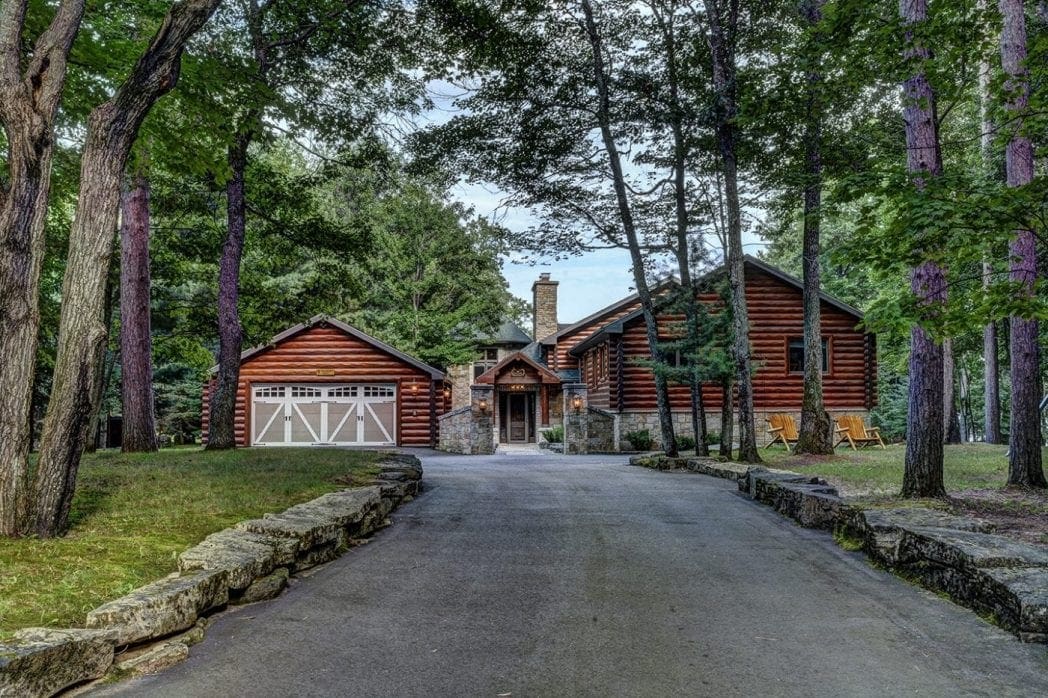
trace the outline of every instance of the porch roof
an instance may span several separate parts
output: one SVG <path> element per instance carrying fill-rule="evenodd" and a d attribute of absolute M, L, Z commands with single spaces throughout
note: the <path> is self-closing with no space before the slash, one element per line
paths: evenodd
<path fill-rule="evenodd" d="M 506 357 L 476 379 L 475 383 L 495 384 L 497 376 L 512 363 L 521 362 L 537 371 L 542 384 L 554 384 L 558 385 L 562 382 L 560 377 L 546 367 L 532 359 L 522 352 L 518 351 Z"/>

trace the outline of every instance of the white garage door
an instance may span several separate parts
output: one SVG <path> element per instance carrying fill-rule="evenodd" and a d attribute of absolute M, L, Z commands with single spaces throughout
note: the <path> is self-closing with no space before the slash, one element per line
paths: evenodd
<path fill-rule="evenodd" d="M 362 384 L 340 385 L 314 384 L 296 384 L 292 385 L 258 385 L 253 387 L 252 432 L 254 445 L 394 445 L 396 429 L 396 387 L 392 384 Z"/>

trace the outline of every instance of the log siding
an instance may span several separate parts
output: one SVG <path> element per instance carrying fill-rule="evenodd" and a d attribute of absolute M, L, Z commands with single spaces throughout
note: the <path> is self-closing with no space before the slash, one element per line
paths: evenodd
<path fill-rule="evenodd" d="M 251 422 L 252 386 L 256 384 L 321 383 L 392 383 L 397 385 L 396 442 L 405 446 L 431 446 L 436 443 L 437 418 L 447 403 L 443 396 L 444 382 L 433 378 L 429 373 L 363 340 L 334 327 L 320 324 L 307 328 L 267 349 L 245 359 L 241 366 L 237 393 L 235 426 L 236 442 L 239 446 L 251 446 L 249 430 Z M 202 423 L 205 442 L 208 425 L 210 383 L 205 388 Z"/>
<path fill-rule="evenodd" d="M 746 288 L 754 366 L 754 404 L 757 409 L 798 409 L 803 398 L 803 374 L 788 371 L 788 341 L 803 336 L 803 304 L 800 290 L 753 267 L 746 267 Z M 876 341 L 857 327 L 859 318 L 830 303 L 822 302 L 822 328 L 828 347 L 828 369 L 824 376 L 824 396 L 827 409 L 871 409 L 876 403 Z M 606 392 L 596 383 L 590 384 L 593 405 L 618 410 L 655 410 L 656 404 L 652 370 L 639 362 L 651 358 L 643 318 L 638 316 L 626 322 L 621 335 L 613 335 L 610 344 L 617 349 L 606 354 L 617 390 Z M 669 399 L 674 410 L 690 410 L 690 392 L 686 385 L 672 385 Z M 714 383 L 703 385 L 703 398 L 707 409 L 720 410 L 723 391 Z M 683 317 L 670 315 L 659 315 L 659 335 L 668 338 L 676 334 Z M 703 303 L 719 304 L 721 300 L 713 294 L 700 296 Z M 587 350 L 586 357 L 599 355 L 596 346 Z M 602 326 L 615 320 L 609 318 Z"/>

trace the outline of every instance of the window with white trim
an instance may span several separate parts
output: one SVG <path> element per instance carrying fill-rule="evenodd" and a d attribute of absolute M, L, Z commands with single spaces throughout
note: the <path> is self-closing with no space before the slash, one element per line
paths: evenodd
<path fill-rule="evenodd" d="M 285 397 L 285 388 L 282 386 L 268 386 L 262 387 L 255 388 L 255 397 L 260 398 L 264 398 L 268 397 L 272 398 L 279 397 Z"/>
<path fill-rule="evenodd" d="M 395 392 L 393 386 L 367 385 L 363 387 L 363 397 L 395 397 Z"/>
<path fill-rule="evenodd" d="M 319 388 L 308 386 L 291 386 L 291 398 L 321 397 L 321 391 Z"/>

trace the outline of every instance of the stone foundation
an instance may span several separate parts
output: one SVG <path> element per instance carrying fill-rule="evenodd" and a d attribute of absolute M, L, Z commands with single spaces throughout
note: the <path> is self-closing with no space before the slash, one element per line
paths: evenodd
<path fill-rule="evenodd" d="M 647 429 L 653 440 L 653 450 L 663 450 L 661 439 L 661 429 L 657 412 L 653 410 L 625 411 L 619 413 L 620 450 L 629 450 L 629 444 L 624 437 L 626 433 Z M 757 444 L 762 447 L 770 443 L 767 419 L 771 414 L 791 414 L 799 427 L 801 415 L 800 410 L 760 408 L 756 410 L 754 419 Z M 673 414 L 674 433 L 678 436 L 692 436 L 691 412 L 676 410 Z M 841 415 L 860 415 L 870 426 L 870 412 L 865 409 L 832 409 L 828 411 L 832 420 Z M 707 433 L 720 431 L 720 410 L 711 411 L 706 412 Z M 733 435 L 737 441 L 739 431 L 737 419 L 733 426 Z"/>

